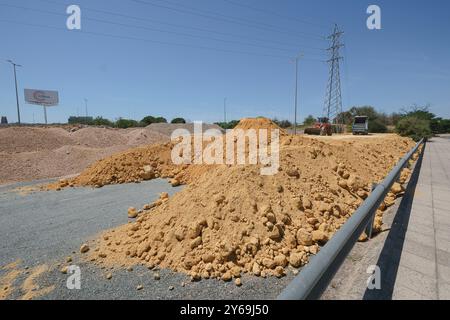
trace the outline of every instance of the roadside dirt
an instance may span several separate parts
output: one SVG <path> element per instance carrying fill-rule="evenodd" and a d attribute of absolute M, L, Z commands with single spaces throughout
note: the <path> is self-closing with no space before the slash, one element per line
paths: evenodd
<path fill-rule="evenodd" d="M 188 183 L 187 187 L 170 199 L 164 193 L 156 202 L 146 205 L 141 210 L 130 208 L 129 217 L 138 217 L 134 222 L 106 232 L 99 240 L 96 247 L 87 254 L 89 260 L 104 265 L 126 266 L 141 263 L 151 268 L 157 265 L 190 274 L 193 280 L 204 278 L 216 278 L 228 281 L 239 278 L 242 273 L 250 273 L 259 276 L 283 276 L 289 266 L 297 268 L 307 263 L 343 224 L 370 193 L 372 183 L 381 181 L 402 156 L 415 145 L 412 140 L 392 135 L 367 139 L 325 140 L 300 136 L 282 135 L 280 139 L 280 168 L 278 174 L 271 176 L 260 176 L 260 165 L 172 165 L 170 159 L 171 143 L 131 150 L 97 162 L 75 179 L 60 182 L 59 188 L 69 185 L 100 185 L 136 181 L 157 176 L 173 178 L 177 183 Z M 375 229 L 380 231 L 382 224 L 382 213 L 404 192 L 401 184 L 395 184 L 377 213 Z M 405 169 L 400 180 L 405 181 L 410 173 L 410 169 Z M 254 128 L 260 128 L 262 119 L 254 120 Z M 252 119 L 245 119 L 245 128 L 251 128 Z"/>
<path fill-rule="evenodd" d="M 58 177 L 77 174 L 95 161 L 116 153 L 125 150 L 141 145 L 146 145 L 169 140 L 167 136 L 147 128 L 126 129 L 126 130 L 106 128 L 88 127 L 83 128 L 71 127 L 52 127 L 48 128 L 36 127 L 9 127 L 0 129 L 0 184 L 15 182 Z"/>

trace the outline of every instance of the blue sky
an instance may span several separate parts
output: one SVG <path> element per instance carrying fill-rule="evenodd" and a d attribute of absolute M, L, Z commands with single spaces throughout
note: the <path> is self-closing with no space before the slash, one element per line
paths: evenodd
<path fill-rule="evenodd" d="M 223 119 L 223 98 L 227 97 L 228 120 L 261 115 L 293 120 L 295 68 L 289 59 L 302 50 L 306 58 L 300 62 L 299 91 L 299 119 L 311 114 L 318 116 L 322 113 L 328 70 L 325 60 L 328 43 L 320 38 L 330 33 L 334 22 L 343 29 L 345 47 L 341 52 L 345 59 L 341 67 L 344 110 L 354 105 L 372 105 L 382 111 L 390 113 L 413 104 L 431 104 L 431 111 L 440 116 L 450 118 L 450 21 L 450 2 L 445 0 L 424 1 L 302 0 L 144 0 L 32 0 L 0 0 L 0 114 L 7 116 L 10 122 L 17 121 L 12 67 L 3 60 L 10 59 L 25 66 L 18 69 L 22 122 L 44 122 L 41 107 L 24 104 L 23 88 L 59 90 L 60 105 L 48 110 L 49 122 L 65 122 L 70 115 L 84 114 L 84 98 L 88 99 L 89 115 L 115 119 L 119 117 L 140 119 L 146 115 L 160 115 L 170 119 L 181 116 L 190 120 L 219 121 Z M 66 6 L 77 3 L 82 9 L 82 31 L 66 30 Z M 366 9 L 371 4 L 380 5 L 382 12 L 382 30 L 368 30 L 366 26 Z M 232 3 L 240 2 L 253 8 L 238 6 Z"/>

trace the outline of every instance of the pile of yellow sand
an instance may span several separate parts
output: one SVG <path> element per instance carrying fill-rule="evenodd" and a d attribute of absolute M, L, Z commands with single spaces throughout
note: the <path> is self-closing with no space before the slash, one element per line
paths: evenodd
<path fill-rule="evenodd" d="M 151 267 L 157 265 L 188 273 L 195 279 L 214 278 L 229 280 L 247 272 L 260 276 L 272 275 L 283 276 L 289 264 L 295 268 L 304 265 L 343 224 L 369 194 L 372 183 L 382 180 L 402 156 L 414 146 L 413 140 L 392 135 L 378 138 L 327 142 L 305 137 L 284 135 L 281 139 L 279 174 L 271 176 L 260 176 L 259 165 L 234 166 L 220 165 L 192 165 L 174 166 L 170 161 L 170 144 L 159 145 L 137 149 L 108 158 L 98 162 L 73 181 L 79 185 L 99 185 L 141 180 L 145 174 L 170 177 L 189 184 L 184 189 L 171 198 L 164 194 L 156 202 L 146 205 L 139 213 L 134 222 L 106 232 L 99 241 L 96 249 L 90 251 L 90 259 L 106 265 L 132 265 L 140 262 Z M 376 230 L 382 225 L 382 211 L 392 204 L 394 199 L 402 193 L 402 187 L 396 184 L 376 214 Z M 402 174 L 401 183 L 406 180 L 410 172 L 407 168 Z"/>

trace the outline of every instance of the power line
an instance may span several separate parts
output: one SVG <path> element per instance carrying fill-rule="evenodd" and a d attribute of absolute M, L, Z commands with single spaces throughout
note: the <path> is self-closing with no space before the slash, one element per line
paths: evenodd
<path fill-rule="evenodd" d="M 262 48 L 287 52 L 293 52 L 290 50 L 274 47 L 243 42 L 240 41 L 221 39 L 206 36 L 196 35 L 173 31 L 164 30 L 150 27 L 133 25 L 115 22 L 94 18 L 84 17 L 85 20 L 98 22 L 101 23 L 120 26 L 124 27 L 148 30 L 156 32 L 165 33 L 176 35 L 210 40 L 222 42 L 240 44 L 240 45 L 257 47 Z M 0 6 L 4 6 L 32 11 L 60 16 L 66 16 L 66 15 L 56 12 L 49 11 L 45 10 L 32 8 L 13 5 L 5 4 L 0 4 Z"/>
<path fill-rule="evenodd" d="M 75 31 L 70 31 L 74 33 L 86 34 L 96 36 L 114 38 L 126 40 L 130 40 L 147 42 L 173 46 L 186 47 L 196 49 L 200 49 L 214 51 L 248 55 L 274 58 L 285 59 L 289 59 L 289 56 L 285 56 L 272 54 L 267 54 L 252 52 L 242 51 L 238 50 L 226 49 L 204 46 L 200 46 L 170 42 L 163 41 L 143 38 L 126 36 L 111 34 L 95 32 L 81 30 Z M 5 19 L 0 19 L 0 22 L 4 22 L 34 27 L 50 29 L 54 30 L 67 32 L 67 29 L 47 25 L 43 25 L 17 21 Z M 308 59 L 314 61 L 322 61 L 317 59 Z"/>
<path fill-rule="evenodd" d="M 325 28 L 329 28 L 329 26 L 322 24 L 314 22 L 308 21 L 294 17 L 280 14 L 269 10 L 267 10 L 260 8 L 255 7 L 245 4 L 237 2 L 230 0 L 222 0 L 224 1 L 235 6 L 237 6 L 242 7 L 261 12 L 274 16 L 273 15 L 283 18 L 288 19 L 302 23 L 306 24 L 313 25 Z"/>
<path fill-rule="evenodd" d="M 246 19 L 239 18 L 219 13 L 209 10 L 200 9 L 188 6 L 185 5 L 178 2 L 174 2 L 169 0 L 153 0 L 156 1 L 161 1 L 177 6 L 183 7 L 190 10 L 195 10 L 204 12 L 208 14 L 211 14 L 220 16 L 226 18 L 246 21 L 250 23 L 257 24 L 265 26 L 274 28 L 278 28 L 278 27 L 268 24 L 257 21 L 254 21 Z M 314 37 L 324 38 L 320 35 L 317 35 L 300 32 L 301 34 L 308 35 Z M 145 2 L 144 0 L 136 0 L 139 1 Z M 295 33 L 298 31 L 293 31 L 291 32 Z"/>
<path fill-rule="evenodd" d="M 108 11 L 87 7 L 83 5 L 83 10 L 86 10 L 103 14 L 119 17 L 140 21 L 158 23 L 170 26 L 177 28 L 188 29 L 205 32 L 221 35 L 234 37 L 244 39 L 266 43 L 270 42 L 274 44 L 288 46 L 293 48 L 298 46 L 291 43 L 274 40 L 271 40 L 260 38 L 241 35 L 202 28 L 178 24 L 171 23 L 164 21 L 158 20 L 151 18 L 145 18 L 133 16 L 115 12 Z M 320 51 L 324 51 L 327 49 L 316 47 L 310 46 L 306 46 L 302 44 L 299 44 L 302 48 Z M 39 1 L 54 4 L 61 5 L 63 4 L 55 1 L 47 0 L 37 0 Z M 135 26 L 129 26 L 132 27 L 137 27 Z M 160 31 L 163 32 L 168 32 L 166 31 Z"/>
<path fill-rule="evenodd" d="M 249 22 L 245 22 L 245 19 L 241 19 L 213 12 L 211 16 L 211 11 L 200 10 L 200 9 L 190 7 L 177 3 L 176 5 L 180 7 L 188 8 L 188 10 L 170 7 L 146 1 L 140 0 L 130 0 L 130 1 L 141 4 L 146 5 L 162 8 L 174 11 L 188 14 L 198 16 L 209 19 L 216 20 L 221 20 L 230 23 L 243 25 L 251 27 L 256 28 L 262 29 L 274 32 L 282 33 L 299 37 L 307 37 L 312 39 L 321 40 L 325 40 L 322 36 L 318 35 L 314 35 L 301 32 L 294 32 L 286 30 L 280 29 L 272 25 L 246 20 Z M 200 12 L 208 12 L 206 14 Z"/>

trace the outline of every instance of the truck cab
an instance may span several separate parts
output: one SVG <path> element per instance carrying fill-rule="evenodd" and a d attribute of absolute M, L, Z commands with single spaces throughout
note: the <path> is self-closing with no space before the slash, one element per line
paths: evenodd
<path fill-rule="evenodd" d="M 359 134 L 367 135 L 369 130 L 368 129 L 368 117 L 366 116 L 355 116 L 354 121 L 352 127 L 352 131 L 354 135 Z"/>

